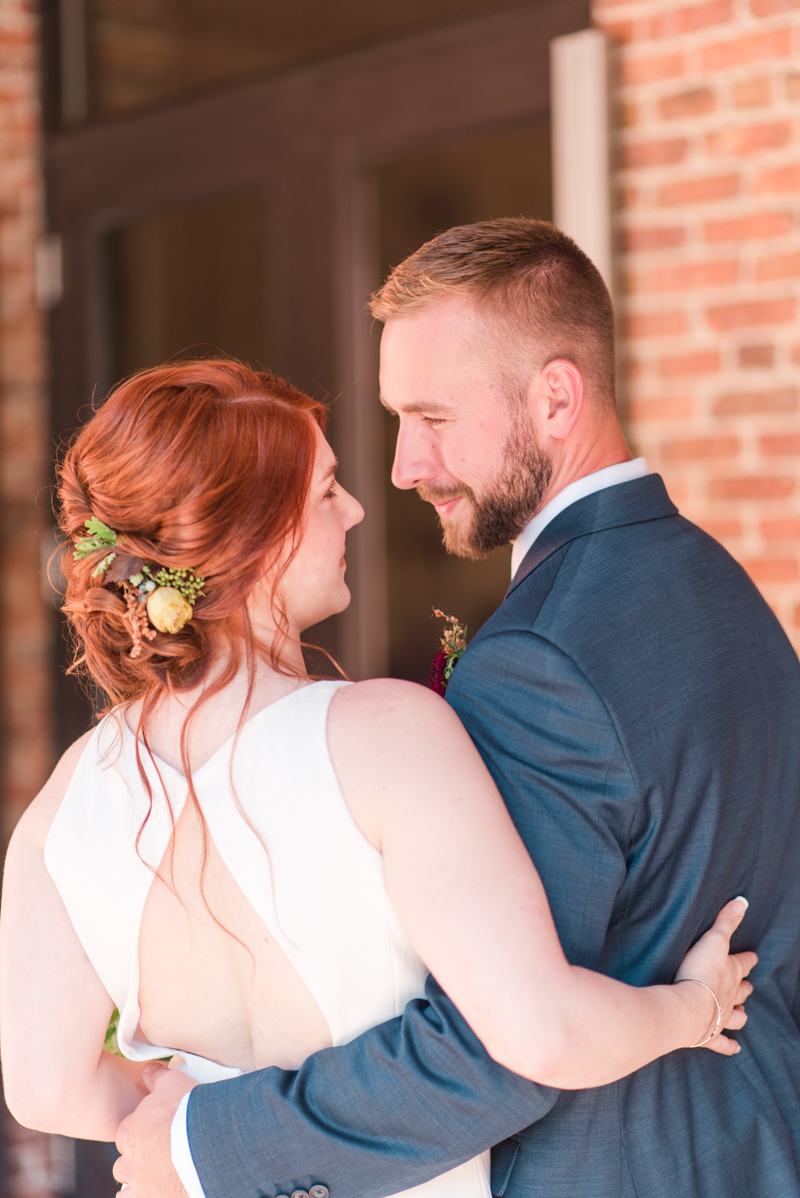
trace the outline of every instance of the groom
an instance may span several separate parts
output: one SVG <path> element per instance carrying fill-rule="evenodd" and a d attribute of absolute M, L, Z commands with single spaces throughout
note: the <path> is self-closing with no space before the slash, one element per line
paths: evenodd
<path fill-rule="evenodd" d="M 185 1193 L 170 1162 L 170 1125 L 175 1164 L 192 1198 L 376 1198 L 412 1187 L 494 1145 L 492 1188 L 506 1198 L 796 1198 L 800 1193 L 800 665 L 778 623 L 743 571 L 716 542 L 682 518 L 644 459 L 632 460 L 615 411 L 613 309 L 598 271 L 568 238 L 544 222 L 513 218 L 451 229 L 397 267 L 372 304 L 384 324 L 381 371 L 382 401 L 401 421 L 392 481 L 435 505 L 449 550 L 471 558 L 513 541 L 513 580 L 503 604 L 475 636 L 452 677 L 446 696 L 475 740 L 540 871 L 569 960 L 638 985 L 670 981 L 682 956 L 728 898 L 743 892 L 751 909 L 733 945 L 760 953 L 739 1054 L 733 1060 L 700 1050 L 677 1051 L 619 1082 L 594 1090 L 560 1093 L 525 1081 L 493 1062 L 432 978 L 424 1000 L 350 1044 L 318 1053 L 294 1073 L 273 1069 L 192 1090 L 183 1075 L 153 1070 L 153 1093 L 121 1127 L 116 1175 L 130 1182 L 132 1198 L 164 1198 Z"/>

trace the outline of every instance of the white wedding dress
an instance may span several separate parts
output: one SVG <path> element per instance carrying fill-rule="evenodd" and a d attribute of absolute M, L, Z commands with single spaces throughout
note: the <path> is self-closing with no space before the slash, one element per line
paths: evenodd
<path fill-rule="evenodd" d="M 234 794 L 231 785 L 231 739 L 194 773 L 195 789 L 213 842 L 243 893 L 302 978 L 328 1022 L 333 1045 L 344 1045 L 367 1029 L 401 1013 L 409 1000 L 423 995 L 426 970 L 402 932 L 386 893 L 382 857 L 358 830 L 342 796 L 327 747 L 326 724 L 329 704 L 342 682 L 323 681 L 303 686 L 253 716 L 242 728 L 233 755 Z M 238 1076 L 240 1072 L 186 1052 L 180 1046 L 157 1046 L 142 1040 L 139 1025 L 139 932 L 154 874 L 169 845 L 173 826 L 158 775 L 160 770 L 177 822 L 188 792 L 182 774 L 157 758 L 157 769 L 144 750 L 140 755 L 153 792 L 153 808 L 136 848 L 136 839 L 150 805 L 137 765 L 135 735 L 113 712 L 100 723 L 82 756 L 52 826 L 45 847 L 45 862 L 89 959 L 120 1012 L 118 1043 L 125 1057 L 144 1061 L 180 1053 L 190 1076 L 203 1083 Z M 488 1152 L 402 1195 L 406 1198 L 491 1198 Z M 236 797 L 254 827 L 250 827 L 236 806 Z"/>

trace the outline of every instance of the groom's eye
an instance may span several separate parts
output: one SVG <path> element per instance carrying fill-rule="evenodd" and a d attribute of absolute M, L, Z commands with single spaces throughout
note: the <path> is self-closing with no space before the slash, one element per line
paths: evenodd
<path fill-rule="evenodd" d="M 445 422 L 443 418 L 439 418 L 431 416 L 427 416 L 423 417 L 423 422 L 424 422 L 431 426 L 436 426 L 441 424 Z"/>

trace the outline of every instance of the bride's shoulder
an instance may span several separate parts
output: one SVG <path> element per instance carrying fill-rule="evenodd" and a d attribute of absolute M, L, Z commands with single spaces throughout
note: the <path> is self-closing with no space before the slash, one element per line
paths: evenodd
<path fill-rule="evenodd" d="M 431 690 L 415 683 L 399 679 L 381 678 L 355 683 L 338 691 L 331 705 L 328 721 L 328 737 L 331 750 L 374 754 L 378 750 L 382 756 L 408 755 L 417 756 L 425 750 L 440 748 L 445 737 L 448 744 L 469 738 L 457 715 L 445 701 Z"/>
<path fill-rule="evenodd" d="M 403 680 L 375 679 L 341 688 L 332 702 L 328 719 L 328 744 L 332 763 L 350 812 L 365 837 L 378 849 L 382 850 L 386 820 L 392 812 L 403 811 L 406 818 L 418 806 L 428 819 L 435 807 L 446 803 L 461 779 L 485 772 L 480 757 L 456 714 L 443 699 L 427 688 Z"/>
<path fill-rule="evenodd" d="M 333 723 L 352 723 L 358 726 L 368 725 L 372 733 L 384 727 L 395 728 L 398 721 L 419 721 L 430 722 L 437 727 L 451 727 L 460 722 L 451 707 L 438 695 L 428 688 L 410 681 L 390 678 L 376 678 L 342 687 L 338 690 L 332 703 L 330 718 Z"/>
<path fill-rule="evenodd" d="M 50 776 L 42 788 L 23 813 L 15 829 L 12 839 L 18 841 L 23 839 L 43 850 L 50 827 L 70 784 L 83 752 L 94 734 L 94 730 L 90 730 L 71 745 L 60 758 Z"/>

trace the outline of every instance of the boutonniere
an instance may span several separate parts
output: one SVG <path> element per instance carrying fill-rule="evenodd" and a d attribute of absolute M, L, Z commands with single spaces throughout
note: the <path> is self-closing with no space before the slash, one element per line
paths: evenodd
<path fill-rule="evenodd" d="M 450 627 L 445 628 L 440 641 L 441 647 L 432 664 L 429 679 L 429 685 L 437 694 L 444 696 L 449 680 L 457 662 L 466 648 L 467 626 L 462 627 L 456 617 L 450 616 L 438 609 L 433 609 L 434 616 L 446 620 Z"/>

